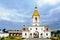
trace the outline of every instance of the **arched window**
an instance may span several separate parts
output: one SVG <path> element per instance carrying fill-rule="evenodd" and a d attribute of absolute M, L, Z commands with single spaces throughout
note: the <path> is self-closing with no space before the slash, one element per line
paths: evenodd
<path fill-rule="evenodd" d="M 29 34 L 32 35 L 32 33 Z"/>
<path fill-rule="evenodd" d="M 36 22 L 37 21 L 37 17 L 35 17 Z"/>
<path fill-rule="evenodd" d="M 42 36 L 43 34 L 44 33 L 39 34 Z"/>
<path fill-rule="evenodd" d="M 48 36 L 48 33 L 46 33 L 46 36 Z"/>
<path fill-rule="evenodd" d="M 37 31 L 37 28 L 36 29 Z"/>
<path fill-rule="evenodd" d="M 48 31 L 48 28 L 45 29 Z"/>
<path fill-rule="evenodd" d="M 32 30 L 32 28 L 29 29 Z"/>
<path fill-rule="evenodd" d="M 28 33 L 25 33 L 25 37 L 27 34 Z"/>

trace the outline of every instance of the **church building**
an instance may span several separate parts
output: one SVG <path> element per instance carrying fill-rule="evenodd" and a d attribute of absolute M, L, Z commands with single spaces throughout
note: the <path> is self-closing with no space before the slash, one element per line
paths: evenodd
<path fill-rule="evenodd" d="M 32 23 L 33 25 L 26 28 L 23 28 L 22 31 L 22 37 L 27 38 L 50 38 L 51 36 L 51 32 L 49 28 L 44 26 L 40 25 L 40 15 L 37 9 L 37 8 L 36 6 L 33 14 L 32 17 Z"/>
<path fill-rule="evenodd" d="M 8 30 L 9 36 L 22 36 L 22 38 L 50 38 L 51 37 L 51 33 L 50 29 L 46 26 L 40 25 L 40 15 L 37 9 L 37 8 L 36 6 L 32 16 L 32 26 L 24 27 L 23 26 L 22 30 Z M 24 26 L 25 26 L 25 25 L 24 24 Z"/>

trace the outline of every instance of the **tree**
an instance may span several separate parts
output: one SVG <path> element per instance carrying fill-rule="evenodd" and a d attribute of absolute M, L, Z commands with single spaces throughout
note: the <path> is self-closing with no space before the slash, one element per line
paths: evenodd
<path fill-rule="evenodd" d="M 1 32 L 1 28 L 0 30 Z"/>
<path fill-rule="evenodd" d="M 58 36 L 59 38 L 60 30 L 56 30 L 58 31 L 52 31 L 51 34 L 53 35 L 54 33 L 54 36 Z"/>
<path fill-rule="evenodd" d="M 60 34 L 60 30 L 57 30 L 57 34 Z"/>
<path fill-rule="evenodd" d="M 6 31 L 5 27 L 2 31 L 5 33 Z"/>

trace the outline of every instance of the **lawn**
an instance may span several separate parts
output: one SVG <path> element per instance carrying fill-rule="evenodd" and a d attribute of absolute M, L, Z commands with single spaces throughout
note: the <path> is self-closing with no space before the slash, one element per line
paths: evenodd
<path fill-rule="evenodd" d="M 0 38 L 0 40 L 21 40 L 23 39 L 19 36 L 12 36 L 10 37 L 4 37 Z"/>

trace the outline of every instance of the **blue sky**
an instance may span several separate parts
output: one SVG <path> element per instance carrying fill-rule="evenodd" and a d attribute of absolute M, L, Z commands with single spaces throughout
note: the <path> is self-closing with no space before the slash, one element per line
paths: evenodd
<path fill-rule="evenodd" d="M 15 29 L 19 30 L 23 27 L 24 23 L 26 26 L 31 25 L 32 25 L 32 15 L 34 10 L 35 4 L 36 3 L 38 7 L 38 10 L 40 14 L 40 23 L 41 25 L 48 24 L 49 26 L 49 28 L 54 29 L 60 29 L 60 0 L 0 0 L 0 29 L 2 29 L 6 28 L 7 30 L 10 29 Z"/>

